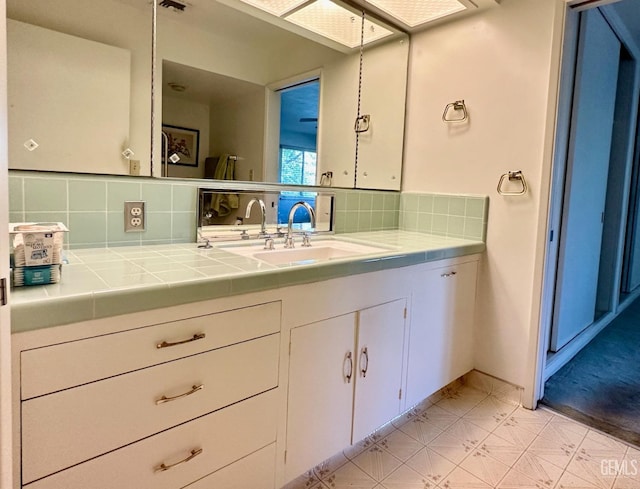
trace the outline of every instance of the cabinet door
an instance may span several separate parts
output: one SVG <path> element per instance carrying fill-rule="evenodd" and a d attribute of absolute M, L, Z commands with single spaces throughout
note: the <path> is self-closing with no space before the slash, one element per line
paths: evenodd
<path fill-rule="evenodd" d="M 341 450 L 350 445 L 355 365 L 354 358 L 355 314 L 348 314 L 291 330 L 287 432 L 287 452 L 285 477 L 288 481 Z"/>
<path fill-rule="evenodd" d="M 427 271 L 419 277 L 419 286 L 415 287 L 412 306 L 407 379 L 406 407 L 412 406 L 473 368 L 473 326 L 475 303 L 477 262 L 468 262 L 461 264 Z"/>
<path fill-rule="evenodd" d="M 352 443 L 362 439 L 381 425 L 389 421 L 400 413 L 400 392 L 402 381 L 402 373 L 406 299 L 396 301 L 359 311 L 358 316 L 358 355 Z"/>

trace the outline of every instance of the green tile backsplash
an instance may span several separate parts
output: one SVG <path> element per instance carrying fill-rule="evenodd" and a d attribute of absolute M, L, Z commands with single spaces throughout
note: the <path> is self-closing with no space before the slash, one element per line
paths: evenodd
<path fill-rule="evenodd" d="M 88 175 L 71 175 L 22 171 L 10 171 L 10 221 L 57 221 L 65 223 L 71 229 L 65 240 L 71 249 L 113 246 L 142 245 L 163 243 L 194 242 L 196 235 L 196 207 L 198 182 L 161 182 L 147 178 Z M 142 200 L 146 201 L 147 227 L 144 233 L 124 233 L 124 202 L 128 200 Z"/>
<path fill-rule="evenodd" d="M 399 219 L 400 217 L 399 230 L 414 231 L 453 237 L 485 241 L 488 215 L 489 198 L 484 196 L 460 195 L 403 193 L 400 198 Z"/>
<path fill-rule="evenodd" d="M 65 240 L 72 249 L 98 247 L 193 242 L 196 238 L 196 219 L 197 191 L 200 181 L 160 181 L 148 178 L 89 175 L 71 175 L 22 171 L 10 171 L 9 178 L 10 221 L 61 221 L 71 229 Z M 367 232 L 398 229 L 478 240 L 485 240 L 488 211 L 488 197 L 479 196 L 405 193 L 381 191 L 338 189 L 326 189 L 335 193 L 335 233 Z M 140 233 L 125 233 L 123 229 L 123 207 L 126 200 L 145 200 L 147 215 L 147 230 Z"/>

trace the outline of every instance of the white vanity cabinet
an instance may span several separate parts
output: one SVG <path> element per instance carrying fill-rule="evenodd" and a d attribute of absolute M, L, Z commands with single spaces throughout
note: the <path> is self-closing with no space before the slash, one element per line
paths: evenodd
<path fill-rule="evenodd" d="M 289 480 L 344 448 L 359 440 L 400 413 L 406 305 L 405 299 L 398 300 L 295 328 L 291 331 L 289 371 L 286 455 L 286 479 Z"/>
<path fill-rule="evenodd" d="M 410 407 L 444 386 L 473 369 L 473 343 L 477 269 L 477 258 L 450 260 L 446 267 L 436 262 L 416 266 L 413 276 L 410 338 L 409 342 L 406 397 L 406 407 Z"/>
<path fill-rule="evenodd" d="M 360 274 L 21 333 L 13 335 L 15 458 L 16 489 L 187 489 L 278 489 L 316 464 L 366 437 L 369 433 L 473 368 L 473 328 L 478 255 Z"/>
<path fill-rule="evenodd" d="M 281 301 L 273 301 L 211 314 L 52 344 L 26 343 L 20 352 L 21 392 L 20 418 L 22 486 L 35 489 L 181 488 L 201 480 L 223 480 L 233 473 L 247 487 L 273 489 L 275 482 L 275 445 L 276 441 L 281 318 Z M 235 464 L 252 464 L 252 471 L 238 469 Z M 89 325 L 71 325 L 79 333 Z M 29 335 L 31 339 L 39 337 L 35 331 Z"/>

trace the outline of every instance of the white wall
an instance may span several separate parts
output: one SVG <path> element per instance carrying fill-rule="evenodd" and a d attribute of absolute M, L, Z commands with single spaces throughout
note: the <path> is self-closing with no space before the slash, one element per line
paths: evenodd
<path fill-rule="evenodd" d="M 562 3 L 558 0 L 503 0 L 500 6 L 414 35 L 411 45 L 403 183 L 403 191 L 487 194 L 490 198 L 487 251 L 480 268 L 475 365 L 477 369 L 519 385 L 530 386 L 532 372 L 528 365 L 531 345 L 537 342 L 540 279 L 547 207 L 552 135 L 559 57 L 558 50 Z M 505 197 L 497 195 L 496 186 L 500 176 L 510 170 L 522 170 L 529 184 L 529 193 L 522 197 Z M 465 125 L 449 125 L 440 121 L 445 104 L 464 98 L 471 120 Z"/>
<path fill-rule="evenodd" d="M 218 156 L 222 154 L 233 154 L 239 157 L 235 167 L 236 180 L 248 181 L 261 179 L 263 171 L 265 104 L 265 91 L 251 93 L 222 105 L 215 105 L 211 107 L 210 125 L 210 156 Z M 250 178 L 252 172 L 253 178 Z"/>

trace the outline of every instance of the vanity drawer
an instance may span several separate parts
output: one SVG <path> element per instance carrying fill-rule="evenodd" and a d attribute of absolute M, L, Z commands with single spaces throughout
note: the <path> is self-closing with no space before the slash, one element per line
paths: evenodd
<path fill-rule="evenodd" d="M 273 302 L 249 307 L 176 321 L 25 351 L 21 352 L 21 396 L 23 400 L 169 361 L 281 331 L 280 330 L 281 302 Z M 175 343 L 192 339 L 185 343 L 160 348 L 156 346 L 164 342 Z M 202 334 L 206 337 L 194 340 L 194 336 Z"/>
<path fill-rule="evenodd" d="M 146 488 L 165 489 L 181 488 L 262 448 L 275 442 L 276 436 L 276 389 L 260 395 L 120 449 L 37 481 L 25 486 L 31 489 L 138 489 Z M 184 462 L 164 471 L 156 471 L 161 464 L 168 466 L 186 459 L 194 451 L 202 449 L 201 453 Z"/>
<path fill-rule="evenodd" d="M 22 402 L 22 455 L 23 481 L 29 482 L 128 444 L 278 386 L 278 374 L 280 333 L 141 370 Z M 176 398 L 168 402 L 157 403 L 163 396 Z"/>
<path fill-rule="evenodd" d="M 192 484 L 183 489 L 210 489 L 214 488 L 225 489 L 274 489 L 275 481 L 275 454 L 276 452 L 275 443 L 268 446 Z"/>

